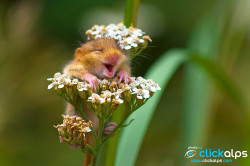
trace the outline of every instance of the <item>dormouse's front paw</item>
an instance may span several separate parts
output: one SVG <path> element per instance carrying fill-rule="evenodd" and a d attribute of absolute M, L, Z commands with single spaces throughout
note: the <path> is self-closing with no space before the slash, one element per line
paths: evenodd
<path fill-rule="evenodd" d="M 103 133 L 106 137 L 107 136 L 117 127 L 117 124 L 113 122 L 110 122 L 108 126 L 108 127 L 105 128 Z M 114 135 L 116 134 L 112 135 L 112 138 Z"/>
<path fill-rule="evenodd" d="M 128 84 L 128 83 L 133 81 L 130 77 L 126 71 L 122 70 L 116 75 L 120 78 L 119 79 L 118 83 L 121 83 L 122 81 L 126 84 Z"/>
<path fill-rule="evenodd" d="M 85 73 L 84 75 L 83 73 L 82 80 L 83 80 L 87 81 L 91 86 L 94 91 L 96 91 L 98 84 L 98 78 L 95 76 L 89 73 Z"/>

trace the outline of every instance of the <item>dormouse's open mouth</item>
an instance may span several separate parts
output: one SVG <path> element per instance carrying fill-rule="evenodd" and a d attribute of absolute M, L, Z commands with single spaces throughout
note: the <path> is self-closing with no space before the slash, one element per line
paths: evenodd
<path fill-rule="evenodd" d="M 114 76 L 115 72 L 114 65 L 113 65 L 109 63 L 104 63 L 104 65 L 106 69 L 104 69 L 103 73 L 105 77 L 108 77 L 109 78 Z"/>
<path fill-rule="evenodd" d="M 111 72 L 113 71 L 113 67 L 115 67 L 111 64 L 106 63 L 104 64 L 108 71 Z"/>

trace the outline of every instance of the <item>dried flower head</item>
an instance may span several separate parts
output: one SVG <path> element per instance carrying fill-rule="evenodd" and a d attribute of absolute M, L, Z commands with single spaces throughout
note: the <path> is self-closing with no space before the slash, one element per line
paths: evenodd
<path fill-rule="evenodd" d="M 82 118 L 75 116 L 63 115 L 63 124 L 58 124 L 58 125 L 54 127 L 57 128 L 59 135 L 60 141 L 62 142 L 66 142 L 72 145 L 80 146 L 80 147 L 84 148 L 87 142 L 87 140 L 85 134 L 89 132 L 91 132 L 92 123 L 90 120 L 88 123 L 83 120 Z"/>
<path fill-rule="evenodd" d="M 136 55 L 140 53 L 143 49 L 145 49 L 148 44 L 148 42 L 152 42 L 151 38 L 145 34 L 142 30 L 131 26 L 128 28 L 122 23 L 118 23 L 120 24 L 110 24 L 106 26 L 102 25 L 94 25 L 91 29 L 87 30 L 85 34 L 87 35 L 88 39 L 89 40 L 101 38 L 106 37 L 114 38 L 120 44 L 121 48 L 130 53 L 132 58 Z"/>

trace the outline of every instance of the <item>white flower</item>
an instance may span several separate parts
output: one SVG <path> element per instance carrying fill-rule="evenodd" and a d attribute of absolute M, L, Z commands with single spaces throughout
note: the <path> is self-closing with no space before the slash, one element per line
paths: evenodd
<path fill-rule="evenodd" d="M 54 84 L 52 83 L 48 85 L 48 89 L 52 89 L 54 86 Z"/>
<path fill-rule="evenodd" d="M 137 94 L 137 98 L 139 99 L 148 98 L 150 97 L 149 92 L 148 90 L 144 89 L 140 89 L 134 88 L 132 93 L 130 94 Z"/>
<path fill-rule="evenodd" d="M 100 81 L 100 84 L 103 85 L 108 85 L 109 83 L 110 82 L 106 79 L 102 79 L 104 80 Z"/>
<path fill-rule="evenodd" d="M 139 39 L 139 43 L 144 43 L 144 40 L 143 39 Z"/>
<path fill-rule="evenodd" d="M 58 72 L 54 74 L 54 78 L 58 78 L 62 75 L 60 74 L 62 73 Z"/>
<path fill-rule="evenodd" d="M 92 35 L 96 35 L 100 34 L 100 31 L 98 30 L 94 31 L 91 32 Z"/>
<path fill-rule="evenodd" d="M 87 91 L 91 89 L 91 85 L 86 83 L 80 82 L 77 84 L 77 89 L 80 91 Z"/>
<path fill-rule="evenodd" d="M 118 98 L 119 99 L 113 99 L 113 101 L 112 102 L 119 105 L 123 103 L 124 101 L 122 99 Z"/>
<path fill-rule="evenodd" d="M 113 38 L 119 42 L 122 49 L 129 50 L 139 47 L 140 42 L 141 43 L 144 43 L 151 40 L 149 37 L 144 35 L 145 33 L 140 29 L 132 27 L 126 28 L 126 26 L 122 23 L 118 23 L 120 24 L 110 24 L 105 27 L 104 25 L 98 26 L 99 25 L 94 25 L 91 30 L 87 30 L 85 34 L 88 36 L 88 39 L 94 38 L 95 39 L 106 37 L 110 37 Z"/>
<path fill-rule="evenodd" d="M 115 99 L 119 99 L 121 97 L 121 93 L 124 91 L 121 89 L 117 89 L 117 91 L 112 94 L 114 95 Z"/>
<path fill-rule="evenodd" d="M 113 94 L 114 93 L 109 92 L 111 91 L 105 90 L 107 91 L 102 91 L 103 95 L 103 97 L 107 102 L 111 102 L 111 98 Z"/>
<path fill-rule="evenodd" d="M 141 85 L 142 89 L 144 89 L 148 90 L 152 92 L 156 92 L 156 88 L 153 86 L 142 84 Z"/>
<path fill-rule="evenodd" d="M 156 91 L 157 90 L 161 90 L 161 89 L 157 83 L 153 82 L 151 85 L 151 87 L 154 87 Z"/>
<path fill-rule="evenodd" d="M 57 87 L 59 84 L 56 82 L 51 83 L 49 86 L 48 84 L 48 89 L 52 89 L 53 87 Z"/>
<path fill-rule="evenodd" d="M 119 34 L 112 37 L 115 38 L 113 39 L 120 41 L 122 40 L 122 38 Z"/>
<path fill-rule="evenodd" d="M 101 104 L 105 102 L 105 100 L 97 94 L 93 93 L 92 94 L 88 99 L 88 101 L 92 102 L 94 104 Z"/>
<path fill-rule="evenodd" d="M 92 130 L 88 127 L 85 127 L 85 131 L 83 132 L 90 132 Z"/>
<path fill-rule="evenodd" d="M 77 87 L 78 90 L 81 91 L 85 90 L 85 84 L 82 82 L 78 82 Z"/>
<path fill-rule="evenodd" d="M 132 43 L 131 46 L 134 47 L 138 47 L 138 44 L 136 43 Z"/>
<path fill-rule="evenodd" d="M 60 88 L 60 89 L 64 87 L 64 84 L 60 84 L 59 86 L 58 84 L 58 88 Z"/>
<path fill-rule="evenodd" d="M 123 49 L 128 50 L 132 48 L 130 45 L 127 45 L 123 47 L 125 48 Z"/>
<path fill-rule="evenodd" d="M 135 29 L 132 31 L 134 36 L 142 36 L 143 34 L 142 30 L 140 29 Z"/>
<path fill-rule="evenodd" d="M 73 79 L 72 82 L 72 84 L 78 84 L 78 79 Z"/>
<path fill-rule="evenodd" d="M 145 89 L 148 90 L 152 92 L 156 92 L 157 90 L 161 90 L 161 89 L 158 84 L 154 82 L 150 79 L 146 80 L 142 80 L 142 79 L 139 81 L 144 82 L 139 85 L 143 88 L 141 89 Z"/>
<path fill-rule="evenodd" d="M 104 37 L 101 35 L 96 35 L 95 38 L 96 39 Z"/>
<path fill-rule="evenodd" d="M 124 24 L 123 23 L 119 23 L 118 25 L 117 23 L 117 27 L 121 30 L 125 29 L 126 28 Z"/>

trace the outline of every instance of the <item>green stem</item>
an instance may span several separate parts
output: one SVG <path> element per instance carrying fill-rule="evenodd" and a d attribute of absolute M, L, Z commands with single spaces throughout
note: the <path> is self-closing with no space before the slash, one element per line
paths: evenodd
<path fill-rule="evenodd" d="M 139 8 L 140 0 L 126 0 L 126 5 L 124 17 L 124 23 L 126 27 L 128 27 L 132 25 L 134 26 L 136 25 L 136 21 L 138 8 Z"/>
<path fill-rule="evenodd" d="M 115 136 L 107 142 L 107 146 L 105 154 L 105 165 L 108 166 L 114 166 L 115 164 L 115 160 L 114 160 L 116 157 L 117 148 L 120 135 L 120 131 L 117 131 L 115 134 Z M 124 111 L 124 105 L 120 105 L 113 114 L 111 120 L 111 121 L 116 123 L 117 124 L 123 119 Z"/>
<path fill-rule="evenodd" d="M 100 152 L 99 154 L 102 143 L 102 135 L 105 123 L 105 119 L 103 118 L 99 118 L 99 128 L 95 143 L 95 151 L 96 153 L 93 157 L 92 166 L 96 166 L 98 161 L 98 158 L 100 154 Z"/>
<path fill-rule="evenodd" d="M 92 166 L 96 166 L 97 164 L 97 159 L 98 155 L 94 155 L 93 157 Z"/>
<path fill-rule="evenodd" d="M 122 120 L 110 134 L 103 139 L 102 144 L 103 145 L 111 136 L 115 134 L 116 131 L 120 128 L 121 128 L 122 125 L 131 114 L 133 112 L 131 112 L 125 116 Z"/>

